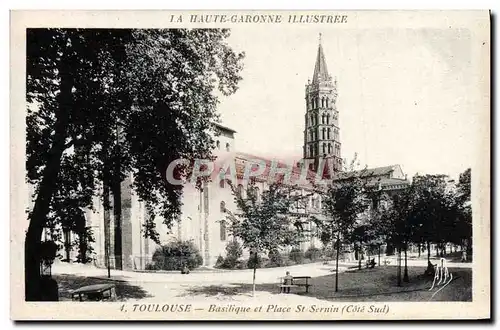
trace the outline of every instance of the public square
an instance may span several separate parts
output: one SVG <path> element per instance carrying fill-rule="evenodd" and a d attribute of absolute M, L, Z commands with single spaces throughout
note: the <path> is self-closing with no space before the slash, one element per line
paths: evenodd
<path fill-rule="evenodd" d="M 271 302 L 309 304 L 332 301 L 372 302 L 383 301 L 472 301 L 472 263 L 448 262 L 448 269 L 454 278 L 449 285 L 433 296 L 435 290 L 429 291 L 433 278 L 423 276 L 426 263 L 425 259 L 408 259 L 408 269 L 410 280 L 399 288 L 396 284 L 396 258 L 386 257 L 388 264 L 369 269 L 363 266 L 359 271 L 357 267 L 357 262 L 343 263 L 339 265 L 339 291 L 335 293 L 335 265 L 331 262 L 326 265 L 322 262 L 284 267 L 258 269 L 256 275 L 256 294 L 252 298 L 252 270 L 199 270 L 186 275 L 176 272 L 155 273 L 111 270 L 111 279 L 107 279 L 107 271 L 89 265 L 56 263 L 53 268 L 53 276 L 59 283 L 60 300 L 71 300 L 70 292 L 82 286 L 99 283 L 114 283 L 117 288 L 118 301 L 135 302 L 200 302 L 209 303 L 258 301 L 262 303 Z M 310 292 L 306 294 L 304 288 L 293 288 L 290 294 L 281 293 L 278 286 L 279 280 L 287 271 L 296 276 L 306 275 L 312 277 Z"/>

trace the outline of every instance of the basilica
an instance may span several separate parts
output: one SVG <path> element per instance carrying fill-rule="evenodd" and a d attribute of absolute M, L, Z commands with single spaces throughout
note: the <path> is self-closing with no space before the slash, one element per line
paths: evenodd
<path fill-rule="evenodd" d="M 342 180 L 348 175 L 358 175 L 372 184 L 389 193 L 406 188 L 409 184 L 400 166 L 396 165 L 367 169 L 346 174 L 343 170 L 343 163 L 341 155 L 340 120 L 341 109 L 337 109 L 337 82 L 328 72 L 326 58 L 320 41 L 317 52 L 312 79 L 307 82 L 305 89 L 305 101 L 303 158 L 293 170 L 293 175 L 299 175 L 305 168 L 308 178 L 313 178 L 319 170 L 331 180 Z M 203 258 L 203 266 L 212 267 L 219 256 L 225 254 L 225 248 L 230 238 L 226 230 L 226 209 L 235 209 L 235 204 L 231 189 L 225 180 L 212 180 L 199 189 L 187 184 L 184 188 L 182 214 L 171 229 L 162 224 L 162 219 L 155 219 L 157 231 L 160 235 L 161 245 L 173 240 L 190 240 L 197 246 Z M 128 270 L 141 270 L 145 269 L 158 245 L 150 239 L 144 238 L 141 229 L 144 223 L 149 217 L 147 210 L 130 188 L 134 176 L 130 175 L 122 184 L 122 217 L 116 222 L 111 211 L 106 217 L 101 203 L 96 199 L 96 210 L 86 212 L 86 220 L 95 237 L 93 245 L 93 259 L 97 267 L 106 267 L 107 250 L 112 268 Z M 236 175 L 241 178 L 245 164 L 251 160 L 259 159 L 269 167 L 270 161 L 257 155 L 252 155 L 236 150 L 236 132 L 231 128 L 218 124 L 214 154 L 219 161 L 233 161 L 236 165 Z M 314 191 L 313 186 L 306 183 L 297 188 L 308 193 L 309 201 L 302 207 L 292 210 L 291 214 L 304 222 L 308 233 L 314 233 L 316 229 L 310 219 L 311 215 L 321 214 L 321 196 Z M 311 246 L 322 247 L 316 235 L 311 234 L 299 245 L 304 251 Z M 264 191 L 268 184 L 266 180 L 257 178 L 257 191 Z"/>

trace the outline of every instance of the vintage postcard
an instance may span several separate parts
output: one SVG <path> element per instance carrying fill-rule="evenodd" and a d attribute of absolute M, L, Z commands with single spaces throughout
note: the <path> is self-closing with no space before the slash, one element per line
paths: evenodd
<path fill-rule="evenodd" d="M 12 11 L 11 20 L 11 318 L 17 320 L 351 320 L 490 319 L 490 11 L 331 11 Z"/>

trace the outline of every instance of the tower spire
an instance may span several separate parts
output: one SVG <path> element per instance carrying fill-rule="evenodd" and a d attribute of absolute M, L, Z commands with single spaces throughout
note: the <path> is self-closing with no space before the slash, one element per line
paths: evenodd
<path fill-rule="evenodd" d="M 322 45 L 322 34 L 319 32 L 318 41 L 318 47 L 312 82 L 308 81 L 305 90 L 306 107 L 304 137 L 303 156 L 305 160 L 313 161 L 309 169 L 316 171 L 323 177 L 329 178 L 336 172 L 342 171 L 341 146 L 339 135 L 339 114 L 336 104 L 337 95 L 336 90 L 336 83 L 333 83 L 328 71 Z"/>
<path fill-rule="evenodd" d="M 322 35 L 320 32 L 319 36 L 319 40 L 318 51 L 314 70 L 312 82 L 313 84 L 326 81 L 330 79 L 323 50 L 322 43 Z"/>

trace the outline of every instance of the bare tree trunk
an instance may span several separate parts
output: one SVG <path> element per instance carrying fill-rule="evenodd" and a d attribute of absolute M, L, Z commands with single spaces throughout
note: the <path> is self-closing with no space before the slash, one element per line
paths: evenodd
<path fill-rule="evenodd" d="M 379 244 L 378 249 L 378 264 L 380 267 L 380 259 L 381 251 L 381 247 Z"/>
<path fill-rule="evenodd" d="M 122 213 L 121 192 L 121 188 L 119 178 L 114 178 L 113 191 L 112 190 L 113 200 L 114 228 L 114 238 L 113 236 L 114 244 L 114 251 L 112 251 L 115 257 L 115 269 L 123 269 L 122 256 L 122 234 L 121 223 Z"/>
<path fill-rule="evenodd" d="M 407 263 L 407 244 L 405 244 L 404 251 L 405 260 L 404 263 L 404 274 L 403 281 L 405 282 L 409 282 L 408 270 Z"/>
<path fill-rule="evenodd" d="M 110 190 L 108 184 L 105 183 L 103 189 L 103 195 L 104 217 L 104 224 L 105 238 L 104 236 L 105 244 L 105 260 L 107 271 L 108 278 L 110 278 L 110 268 L 111 270 L 110 259 L 110 216 L 109 212 L 110 206 Z"/>
<path fill-rule="evenodd" d="M 113 172 L 112 183 L 113 204 L 114 222 L 115 227 L 114 234 L 114 245 L 115 265 L 116 269 L 123 269 L 122 246 L 122 206 L 121 175 L 121 163 L 120 159 L 121 155 L 120 138 L 120 131 L 117 121 L 116 132 L 116 144 L 114 149 L 114 153 L 112 157 L 112 167 L 114 168 Z"/>
<path fill-rule="evenodd" d="M 397 285 L 400 286 L 401 286 L 401 247 L 397 248 Z"/>
<path fill-rule="evenodd" d="M 418 246 L 418 256 L 420 259 L 421 255 L 421 244 L 419 241 Z"/>
<path fill-rule="evenodd" d="M 252 296 L 255 296 L 255 291 L 256 287 L 255 283 L 256 277 L 256 271 L 258 259 L 258 255 L 255 251 L 254 255 L 254 259 L 253 276 L 253 281 L 252 292 Z"/>
<path fill-rule="evenodd" d="M 78 234 L 79 238 L 79 255 L 80 263 L 84 264 L 87 263 L 87 244 L 86 231 L 84 230 Z"/>
<path fill-rule="evenodd" d="M 69 264 L 70 260 L 70 252 L 71 248 L 70 233 L 71 233 L 69 229 L 65 229 L 63 234 L 64 236 L 64 243 L 65 255 L 66 255 L 65 259 Z"/>
<path fill-rule="evenodd" d="M 430 248 L 431 250 L 430 246 L 430 243 L 431 242 L 427 241 L 427 259 L 429 264 L 430 262 L 430 255 L 431 253 Z"/>
<path fill-rule="evenodd" d="M 338 270 L 339 258 L 340 242 L 338 236 L 337 238 L 337 246 L 336 261 L 335 284 L 335 292 L 338 292 Z"/>
<path fill-rule="evenodd" d="M 361 257 L 362 259 L 361 252 L 361 244 L 358 248 L 358 270 L 361 270 L 362 266 L 361 265 Z"/>
<path fill-rule="evenodd" d="M 47 155 L 47 162 L 43 172 L 36 199 L 33 209 L 29 217 L 30 221 L 25 240 L 25 297 L 26 301 L 40 301 L 42 298 L 41 286 L 40 261 L 39 249 L 42 233 L 46 223 L 46 219 L 57 182 L 62 156 L 65 149 L 67 123 L 69 119 L 69 114 L 73 101 L 71 92 L 73 87 L 73 78 L 69 71 L 70 67 L 67 55 L 63 55 L 63 59 L 58 67 L 60 74 L 60 92 L 58 96 L 58 108 L 54 130 L 52 145 Z"/>

